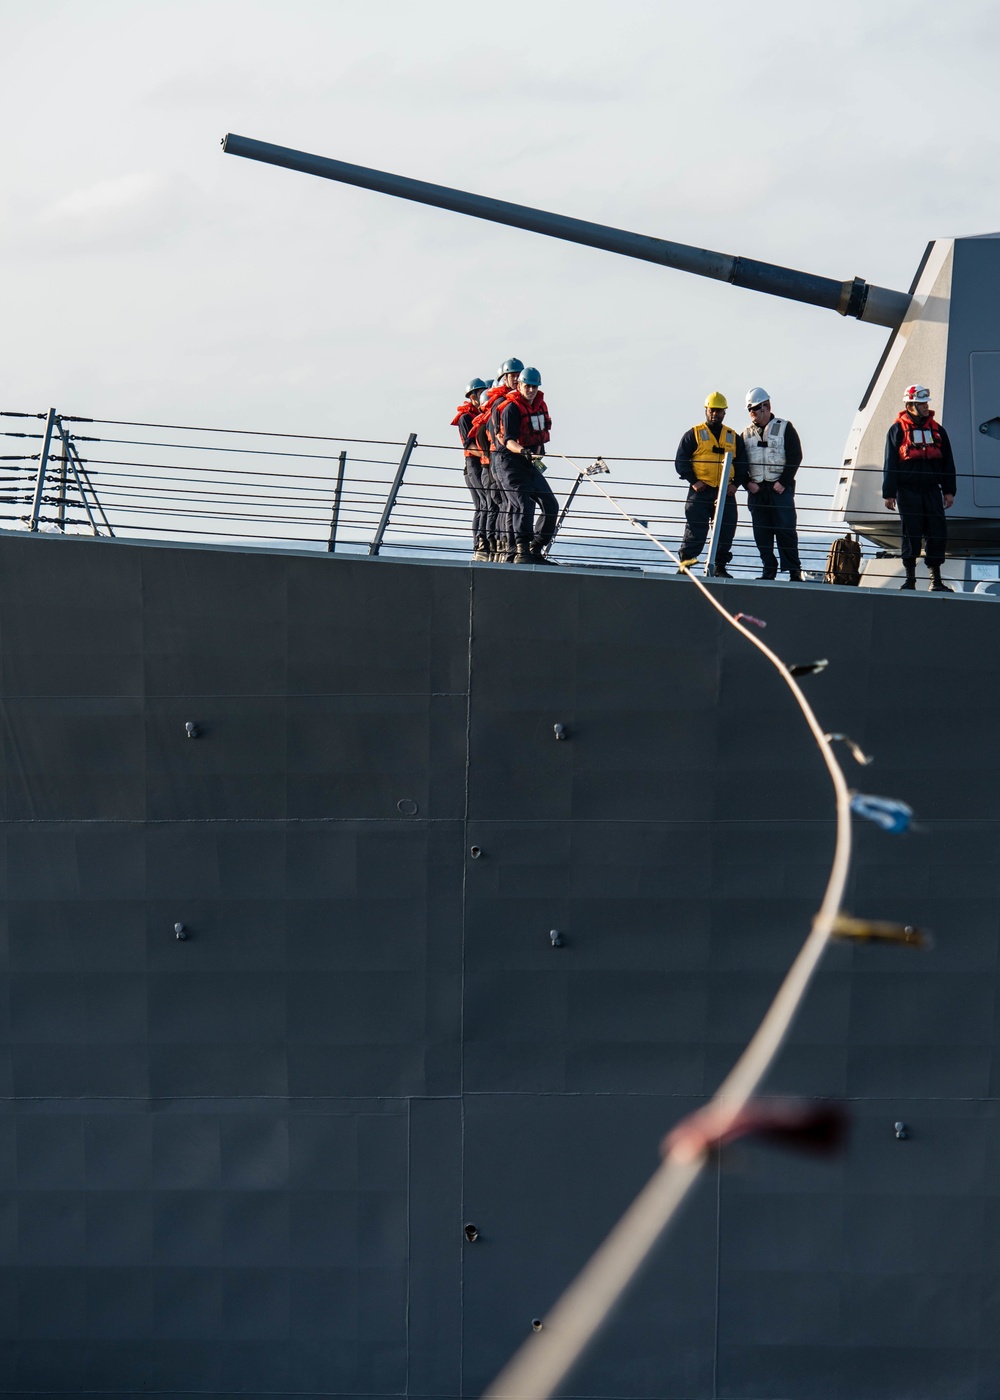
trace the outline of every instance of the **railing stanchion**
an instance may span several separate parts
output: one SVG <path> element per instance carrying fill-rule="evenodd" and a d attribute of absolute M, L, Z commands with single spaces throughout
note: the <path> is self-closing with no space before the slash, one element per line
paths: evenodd
<path fill-rule="evenodd" d="M 38 531 L 39 518 L 53 431 L 56 423 L 57 414 L 55 408 L 50 408 L 46 417 L 45 427 L 29 521 L 29 531 L 34 532 Z"/>
<path fill-rule="evenodd" d="M 714 574 L 728 488 L 730 480 L 730 472 L 733 460 L 733 454 L 725 453 L 723 460 L 710 539 L 709 550 L 704 570 L 705 576 L 710 577 Z"/>
<path fill-rule="evenodd" d="M 377 528 L 376 535 L 369 548 L 368 552 L 369 556 L 375 556 L 379 554 L 385 532 L 388 525 L 392 510 L 399 492 L 410 457 L 416 444 L 417 438 L 415 433 L 411 433 L 408 438 L 393 482 Z"/>
<path fill-rule="evenodd" d="M 547 553 L 551 552 L 552 547 L 570 509 L 574 499 L 587 473 L 580 471 L 567 497 L 563 507 L 558 516 L 552 538 L 547 547 Z"/>
<path fill-rule="evenodd" d="M 66 432 L 60 418 L 59 429 L 64 441 L 66 454 L 72 465 L 78 488 L 93 529 L 94 536 L 98 536 L 100 532 L 97 523 L 86 499 L 86 491 L 90 492 L 96 509 L 99 513 L 109 537 L 114 538 L 114 531 L 112 527 L 87 471 L 86 466 L 70 436 Z"/>
<path fill-rule="evenodd" d="M 342 450 L 339 455 L 329 540 L 327 547 L 328 552 L 334 552 L 336 547 L 336 537 L 343 490 L 347 453 Z"/>
<path fill-rule="evenodd" d="M 66 531 L 66 516 L 67 494 L 69 487 L 69 466 L 70 460 L 66 434 L 61 419 L 57 417 L 56 426 L 62 441 L 62 459 L 58 476 L 58 501 L 57 520 L 58 528 L 64 535 Z"/>

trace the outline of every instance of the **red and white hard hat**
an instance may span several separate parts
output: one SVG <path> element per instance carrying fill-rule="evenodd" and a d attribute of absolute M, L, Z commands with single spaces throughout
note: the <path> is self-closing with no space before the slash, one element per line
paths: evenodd
<path fill-rule="evenodd" d="M 929 402 L 931 395 L 929 389 L 919 384 L 912 384 L 906 388 L 903 398 L 904 403 L 920 402 L 925 403 Z"/>

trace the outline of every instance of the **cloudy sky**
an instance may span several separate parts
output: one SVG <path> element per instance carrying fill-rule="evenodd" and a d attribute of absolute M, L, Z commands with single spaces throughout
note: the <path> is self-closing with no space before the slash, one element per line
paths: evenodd
<path fill-rule="evenodd" d="M 429 0 L 1 0 L 4 41 L 0 243 L 4 262 L 1 407 L 222 426 L 443 441 L 463 382 L 512 354 L 540 367 L 557 426 L 555 446 L 582 453 L 669 455 L 712 387 L 738 400 L 751 383 L 769 386 L 776 409 L 797 421 L 809 461 L 835 462 L 886 333 L 824 312 L 223 155 L 218 140 L 227 131 L 728 252 L 905 289 L 928 238 L 1000 228 L 1000 6 L 993 0 L 805 4 L 776 0 L 698 6 L 666 0 L 545 0 L 505 9 Z"/>

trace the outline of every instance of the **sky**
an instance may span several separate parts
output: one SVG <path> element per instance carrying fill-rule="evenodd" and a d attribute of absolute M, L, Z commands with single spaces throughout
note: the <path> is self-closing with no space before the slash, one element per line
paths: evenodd
<path fill-rule="evenodd" d="M 4 42 L 0 184 L 3 332 L 0 353 L 0 408 L 214 426 L 446 443 L 465 382 L 514 355 L 540 368 L 554 422 L 553 448 L 574 454 L 669 456 L 711 389 L 723 390 L 741 427 L 745 389 L 760 383 L 801 432 L 807 462 L 837 464 L 857 404 L 881 352 L 887 332 L 827 312 L 222 154 L 226 131 L 712 249 L 906 290 L 928 239 L 1000 228 L 1000 30 L 997 0 L 807 5 L 777 0 L 697 6 L 666 0 L 546 0 L 505 10 L 434 0 L 0 0 Z"/>

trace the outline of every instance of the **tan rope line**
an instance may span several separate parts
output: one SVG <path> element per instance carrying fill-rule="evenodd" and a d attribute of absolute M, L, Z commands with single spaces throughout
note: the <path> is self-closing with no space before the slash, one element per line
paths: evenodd
<path fill-rule="evenodd" d="M 591 1342 L 694 1186 L 709 1157 L 705 1151 L 686 1161 L 676 1149 L 669 1154 L 547 1316 L 542 1332 L 531 1335 L 484 1393 L 489 1400 L 512 1396 L 520 1400 L 546 1400 L 556 1391 Z M 730 1122 L 745 1107 L 769 1071 L 792 1025 L 830 937 L 842 902 L 851 859 L 850 791 L 842 769 L 805 695 L 781 659 L 722 606 L 700 580 L 686 569 L 686 575 L 719 614 L 765 656 L 787 683 L 820 749 L 835 789 L 837 829 L 834 857 L 823 900 L 806 939 L 755 1034 L 707 1107 Z M 680 559 L 645 527 L 628 515 L 598 482 L 586 477 L 623 516 L 677 563 Z"/>

